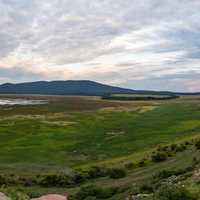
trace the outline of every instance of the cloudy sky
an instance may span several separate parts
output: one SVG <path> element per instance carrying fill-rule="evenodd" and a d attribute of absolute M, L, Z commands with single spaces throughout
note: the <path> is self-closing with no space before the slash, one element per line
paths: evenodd
<path fill-rule="evenodd" d="M 0 0 L 0 83 L 11 82 L 21 82 L 43 80 L 87 79 L 115 85 L 137 89 L 173 90 L 174 91 L 200 91 L 200 0 Z"/>

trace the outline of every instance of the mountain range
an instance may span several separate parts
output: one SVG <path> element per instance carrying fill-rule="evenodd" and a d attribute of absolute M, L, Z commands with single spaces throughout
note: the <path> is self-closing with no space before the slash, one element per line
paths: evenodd
<path fill-rule="evenodd" d="M 112 86 L 88 80 L 69 80 L 65 81 L 43 81 L 31 82 L 12 84 L 14 83 L 7 83 L 0 85 L 0 94 L 34 94 L 55 95 L 94 95 L 98 96 L 107 94 L 118 93 L 124 93 L 143 94 L 172 95 L 191 94 L 195 95 L 200 93 L 177 93 L 165 91 L 157 91 L 139 90 L 135 90 L 124 88 Z"/>

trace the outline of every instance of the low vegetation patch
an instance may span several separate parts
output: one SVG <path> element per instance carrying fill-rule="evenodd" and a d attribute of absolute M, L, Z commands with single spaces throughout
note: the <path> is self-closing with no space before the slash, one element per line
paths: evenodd
<path fill-rule="evenodd" d="M 161 186 L 155 194 L 153 199 L 156 200 L 197 200 L 187 189 L 182 186 L 172 184 L 169 184 Z"/>
<path fill-rule="evenodd" d="M 107 199 L 111 197 L 118 192 L 119 192 L 120 189 L 115 187 L 106 188 L 100 187 L 95 186 L 97 185 L 86 185 L 88 186 L 84 186 L 80 188 L 79 192 L 75 195 L 74 199 L 79 200 L 92 199 L 96 198 L 94 199 Z"/>
<path fill-rule="evenodd" d="M 141 94 L 142 95 L 134 94 L 107 94 L 102 96 L 102 99 L 111 100 L 128 101 L 141 101 L 158 100 L 169 100 L 178 98 L 178 96 L 174 95 L 147 95 L 149 94 L 145 95 Z"/>

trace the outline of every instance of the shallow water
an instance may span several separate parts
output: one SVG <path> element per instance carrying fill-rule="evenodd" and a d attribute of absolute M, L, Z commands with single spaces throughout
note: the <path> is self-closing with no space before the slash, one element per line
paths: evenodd
<path fill-rule="evenodd" d="M 19 99 L 0 99 L 0 106 L 5 105 L 37 105 L 46 104 L 49 102 L 42 100 L 35 100 Z"/>

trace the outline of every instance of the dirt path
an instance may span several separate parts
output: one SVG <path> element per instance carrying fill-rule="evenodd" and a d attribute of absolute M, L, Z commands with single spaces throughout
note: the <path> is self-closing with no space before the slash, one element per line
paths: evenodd
<path fill-rule="evenodd" d="M 5 194 L 4 194 L 0 192 L 0 200 L 10 200 L 10 198 L 6 197 Z"/>

